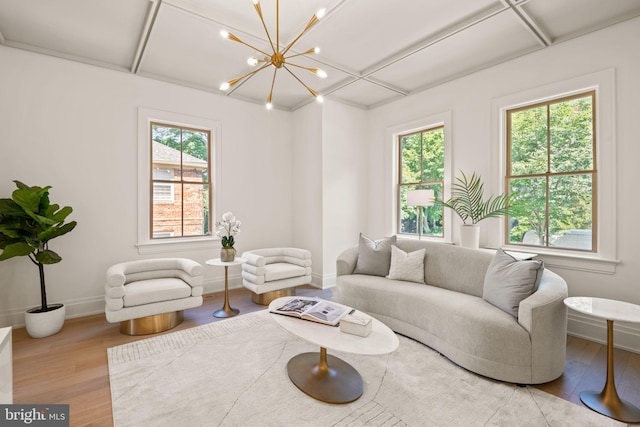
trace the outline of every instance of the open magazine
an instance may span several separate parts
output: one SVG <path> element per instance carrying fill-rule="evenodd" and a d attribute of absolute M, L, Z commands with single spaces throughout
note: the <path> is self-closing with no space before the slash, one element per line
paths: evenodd
<path fill-rule="evenodd" d="M 314 297 L 305 297 L 299 296 L 290 299 L 282 305 L 269 310 L 274 313 L 296 317 L 333 326 L 337 326 L 342 318 L 353 310 L 351 307 L 346 306 L 333 302 Z"/>

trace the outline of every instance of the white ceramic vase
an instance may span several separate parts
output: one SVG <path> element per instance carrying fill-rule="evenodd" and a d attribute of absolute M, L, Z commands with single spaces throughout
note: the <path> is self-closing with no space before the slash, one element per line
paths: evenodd
<path fill-rule="evenodd" d="M 66 311 L 64 304 L 53 304 L 47 306 L 50 308 L 59 307 L 46 312 L 31 312 L 36 309 L 28 310 L 25 314 L 25 321 L 28 334 L 33 338 L 41 338 L 53 335 L 60 331 L 64 323 Z"/>
<path fill-rule="evenodd" d="M 460 246 L 468 248 L 477 249 L 479 248 L 480 227 L 476 224 L 463 224 L 460 229 Z"/>

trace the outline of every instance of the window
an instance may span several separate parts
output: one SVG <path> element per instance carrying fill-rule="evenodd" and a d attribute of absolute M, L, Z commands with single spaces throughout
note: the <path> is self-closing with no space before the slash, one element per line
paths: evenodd
<path fill-rule="evenodd" d="M 156 122 L 150 122 L 151 182 L 152 186 L 150 234 L 152 239 L 164 239 L 168 238 L 209 235 L 211 228 L 210 215 L 211 209 L 210 160 L 210 131 Z"/>
<path fill-rule="evenodd" d="M 443 194 L 445 174 L 445 138 L 444 125 L 434 127 L 428 128 L 408 134 L 398 135 L 398 192 L 397 196 L 398 216 L 398 233 L 403 234 L 437 237 L 444 237 L 443 209 L 432 206 L 407 206 L 407 191 L 421 189 L 432 189 L 436 198 L 442 198 Z"/>
<path fill-rule="evenodd" d="M 597 185 L 595 121 L 596 91 L 589 91 L 570 96 L 507 110 L 506 115 L 506 187 L 513 206 L 507 223 L 506 244 L 524 245 L 592 252 L 597 252 L 597 224 L 596 217 Z"/>

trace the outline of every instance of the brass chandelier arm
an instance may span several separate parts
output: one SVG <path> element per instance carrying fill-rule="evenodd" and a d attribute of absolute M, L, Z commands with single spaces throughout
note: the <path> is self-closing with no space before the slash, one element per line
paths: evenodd
<path fill-rule="evenodd" d="M 267 105 L 270 105 L 272 101 L 272 96 L 275 83 L 276 76 L 278 69 L 279 68 L 274 67 L 274 71 L 272 81 L 271 87 L 267 101 Z"/>
<path fill-rule="evenodd" d="M 316 52 L 316 48 L 314 47 L 315 48 L 311 48 L 304 52 L 291 55 L 292 56 L 285 57 L 285 59 L 289 59 L 300 56 L 307 55 L 311 54 Z"/>
<path fill-rule="evenodd" d="M 278 51 L 277 50 L 273 43 L 265 22 L 263 16 L 260 4 L 259 2 L 255 3 L 254 2 L 254 7 L 258 14 L 266 34 L 270 43 L 272 49 L 274 53 Z"/>
<path fill-rule="evenodd" d="M 259 68 L 248 73 L 244 75 L 233 79 L 228 81 L 228 85 L 232 86 L 236 84 L 240 81 L 255 74 L 271 65 L 271 63 L 267 63 Z"/>
<path fill-rule="evenodd" d="M 296 67 L 302 69 L 306 70 L 315 74 L 317 74 L 319 70 L 318 68 L 312 68 L 299 65 L 289 62 L 287 62 L 288 65 Z"/>
<path fill-rule="evenodd" d="M 306 26 L 298 36 L 282 51 L 282 55 L 285 55 L 292 46 L 310 29 L 318 20 L 317 16 L 314 14 Z"/>
<path fill-rule="evenodd" d="M 263 54 L 268 57 L 271 57 L 271 54 L 267 53 L 262 50 L 255 47 L 243 41 L 234 35 L 230 33 L 228 35 L 228 39 L 237 42 L 257 51 Z"/>
<path fill-rule="evenodd" d="M 313 96 L 317 98 L 318 97 L 318 93 L 316 92 L 308 86 L 299 78 L 285 65 L 282 67 L 285 68 L 298 82 L 310 92 Z"/>

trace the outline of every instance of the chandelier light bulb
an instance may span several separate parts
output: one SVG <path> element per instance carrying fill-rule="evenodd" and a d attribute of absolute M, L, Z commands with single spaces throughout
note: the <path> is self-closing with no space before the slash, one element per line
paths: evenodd
<path fill-rule="evenodd" d="M 325 16 L 326 12 L 326 10 L 327 9 L 323 8 L 319 10 L 315 13 L 316 18 L 319 19 L 320 19 Z"/>
<path fill-rule="evenodd" d="M 220 33 L 221 37 L 223 37 L 225 39 L 229 39 L 229 32 L 226 30 L 221 30 Z"/>
<path fill-rule="evenodd" d="M 319 103 L 323 103 L 324 99 L 322 95 L 317 95 L 316 97 L 316 101 Z"/>
<path fill-rule="evenodd" d="M 273 107 L 272 103 L 271 102 L 267 102 L 269 103 L 266 103 L 266 108 L 267 110 L 271 110 Z"/>
<path fill-rule="evenodd" d="M 259 62 L 257 58 L 255 57 L 251 57 L 247 59 L 247 64 L 251 66 L 256 66 L 258 63 Z"/>
<path fill-rule="evenodd" d="M 321 78 L 327 78 L 327 74 L 324 70 L 318 69 L 315 72 L 316 75 Z"/>
<path fill-rule="evenodd" d="M 320 53 L 320 49 L 319 47 L 315 47 L 313 51 L 314 54 L 316 54 Z"/>
<path fill-rule="evenodd" d="M 255 5 L 259 4 L 259 0 L 253 0 L 253 4 Z"/>
<path fill-rule="evenodd" d="M 227 82 L 225 82 L 221 84 L 219 88 L 222 91 L 226 91 L 230 88 L 230 84 Z"/>

